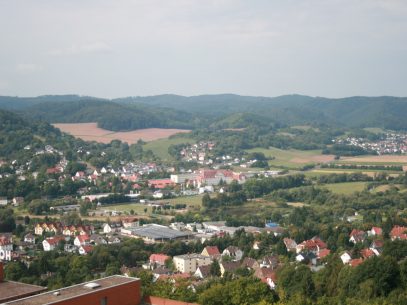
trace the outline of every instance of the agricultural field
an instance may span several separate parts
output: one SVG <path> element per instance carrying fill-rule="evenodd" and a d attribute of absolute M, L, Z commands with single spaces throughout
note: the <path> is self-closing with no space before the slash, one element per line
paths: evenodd
<path fill-rule="evenodd" d="M 367 182 L 347 182 L 343 183 L 339 183 L 327 184 L 321 185 L 322 188 L 326 188 L 334 193 L 346 195 L 349 195 L 355 192 L 360 192 L 364 190 L 367 184 Z"/>
<path fill-rule="evenodd" d="M 172 145 L 175 145 L 185 143 L 194 143 L 194 140 L 189 138 L 178 136 L 180 137 L 174 137 L 166 139 L 161 139 L 149 142 L 144 145 L 143 149 L 146 150 L 152 150 L 154 154 L 163 160 L 171 160 L 172 158 L 168 152 L 168 148 Z"/>
<path fill-rule="evenodd" d="M 123 132 L 115 132 L 99 128 L 96 123 L 71 123 L 67 124 L 53 124 L 54 127 L 58 128 L 62 131 L 86 141 L 94 141 L 102 143 L 109 143 L 113 140 L 119 140 L 132 144 L 136 143 L 140 139 L 147 142 L 161 139 L 165 139 L 175 134 L 191 132 L 190 130 L 172 129 L 152 128 Z"/>
<path fill-rule="evenodd" d="M 245 151 L 249 152 L 262 152 L 267 157 L 274 157 L 274 159 L 269 161 L 269 165 L 272 167 L 282 167 L 290 169 L 299 169 L 306 165 L 311 164 L 331 162 L 334 160 L 334 155 L 322 155 L 320 150 L 311 150 L 305 151 L 292 149 L 286 150 L 270 147 L 269 149 L 259 148 L 251 149 Z"/>
<path fill-rule="evenodd" d="M 369 156 L 349 157 L 343 157 L 336 163 L 362 164 L 361 165 L 365 164 L 376 165 L 398 165 L 402 164 L 407 165 L 407 155 L 373 155 Z"/>

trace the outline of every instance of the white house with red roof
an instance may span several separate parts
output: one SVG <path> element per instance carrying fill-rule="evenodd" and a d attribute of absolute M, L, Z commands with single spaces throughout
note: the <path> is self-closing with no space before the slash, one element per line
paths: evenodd
<path fill-rule="evenodd" d="M 381 236 L 383 234 L 382 229 L 383 228 L 377 227 L 372 227 L 372 229 L 368 231 L 367 230 L 368 236 Z"/>
<path fill-rule="evenodd" d="M 79 235 L 75 237 L 74 241 L 74 245 L 78 247 L 89 244 L 90 242 L 90 237 L 87 235 Z"/>
<path fill-rule="evenodd" d="M 80 255 L 86 255 L 92 251 L 93 250 L 93 246 L 89 245 L 84 245 L 79 247 L 79 251 L 78 251 Z"/>
<path fill-rule="evenodd" d="M 316 254 L 323 249 L 326 249 L 327 247 L 326 243 L 322 241 L 319 237 L 313 237 L 312 239 L 303 241 L 302 243 L 298 244 L 296 248 L 296 252 L 299 253 L 303 251 L 312 252 L 315 254 Z"/>
<path fill-rule="evenodd" d="M 201 255 L 206 256 L 208 256 L 212 258 L 212 259 L 219 258 L 221 254 L 217 246 L 207 246 L 202 250 Z"/>
<path fill-rule="evenodd" d="M 151 265 L 156 264 L 161 266 L 165 266 L 165 262 L 172 257 L 169 256 L 164 254 L 160 254 L 160 253 L 158 254 L 151 254 L 149 258 L 149 261 Z"/>
<path fill-rule="evenodd" d="M 42 243 L 44 251 L 50 251 L 55 250 L 55 249 L 61 241 L 63 241 L 66 239 L 62 236 L 57 236 L 49 238 L 48 238 L 43 241 Z"/>
<path fill-rule="evenodd" d="M 1 235 L 0 236 L 0 251 L 12 251 L 13 249 L 13 242 L 11 234 L 3 234 Z"/>
<path fill-rule="evenodd" d="M 350 234 L 350 237 L 349 242 L 352 242 L 354 244 L 361 243 L 365 241 L 366 237 L 366 232 L 365 232 L 361 230 L 353 229 Z"/>
<path fill-rule="evenodd" d="M 287 251 L 290 251 L 295 252 L 297 247 L 297 243 L 292 239 L 288 238 L 284 238 L 283 241 L 286 247 Z"/>

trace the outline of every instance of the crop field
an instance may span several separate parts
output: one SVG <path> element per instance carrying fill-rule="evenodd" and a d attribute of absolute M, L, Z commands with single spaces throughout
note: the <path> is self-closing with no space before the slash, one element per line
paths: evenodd
<path fill-rule="evenodd" d="M 53 124 L 54 127 L 58 128 L 62 131 L 86 141 L 94 141 L 102 143 L 109 143 L 113 140 L 119 140 L 132 144 L 136 143 L 140 139 L 147 142 L 161 139 L 165 139 L 177 133 L 186 133 L 190 130 L 172 129 L 153 128 L 134 130 L 135 131 L 117 132 L 110 131 L 98 127 L 96 123 L 71 123 L 67 124 Z"/>
<path fill-rule="evenodd" d="M 349 157 L 342 157 L 338 163 L 370 164 L 374 165 L 375 164 L 379 164 L 383 165 L 387 164 L 391 165 L 398 164 L 407 164 L 407 155 L 384 155 L 376 156 L 378 155 L 373 155 L 371 156 Z"/>
<path fill-rule="evenodd" d="M 320 150 L 311 150 L 307 151 L 299 150 L 292 149 L 286 150 L 270 147 L 269 149 L 259 148 L 255 148 L 246 151 L 249 152 L 262 152 L 267 157 L 274 157 L 275 159 L 269 161 L 269 166 L 281 167 L 285 167 L 291 169 L 296 169 L 300 168 L 305 165 L 310 164 L 323 163 L 330 162 L 334 160 L 334 155 L 322 155 Z"/>
<path fill-rule="evenodd" d="M 189 138 L 183 137 L 172 137 L 174 138 L 165 139 L 161 139 L 149 142 L 142 148 L 145 150 L 152 150 L 154 154 L 163 160 L 169 160 L 172 158 L 171 157 L 168 152 L 168 148 L 172 145 L 175 145 L 185 143 L 194 143 L 194 140 Z"/>
<path fill-rule="evenodd" d="M 360 192 L 364 190 L 367 184 L 366 182 L 347 182 L 343 183 L 339 183 L 327 184 L 321 185 L 321 187 L 326 188 L 334 193 L 346 195 L 349 195 L 355 192 Z"/>

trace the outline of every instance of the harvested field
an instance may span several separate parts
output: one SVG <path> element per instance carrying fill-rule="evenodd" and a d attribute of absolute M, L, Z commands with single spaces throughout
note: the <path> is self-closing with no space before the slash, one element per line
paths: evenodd
<path fill-rule="evenodd" d="M 109 143 L 113 140 L 119 140 L 132 144 L 136 143 L 140 139 L 147 142 L 170 137 L 172 135 L 179 133 L 187 133 L 191 130 L 171 129 L 151 128 L 125 132 L 115 132 L 99 128 L 96 123 L 71 123 L 67 124 L 63 123 L 64 124 L 53 124 L 54 127 L 58 128 L 62 131 L 86 141 L 94 141 L 102 143 Z"/>
<path fill-rule="evenodd" d="M 371 156 L 355 157 L 351 157 L 347 158 L 345 157 L 341 158 L 341 161 L 357 162 L 370 163 L 368 162 L 377 163 L 407 163 L 407 155 L 383 155 L 379 156 Z"/>

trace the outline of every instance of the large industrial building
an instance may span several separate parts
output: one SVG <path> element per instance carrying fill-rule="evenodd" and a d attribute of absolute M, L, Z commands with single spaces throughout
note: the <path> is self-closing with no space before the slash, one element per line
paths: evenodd
<path fill-rule="evenodd" d="M 100 279 L 51 291 L 4 303 L 6 305 L 85 305 L 139 305 L 141 302 L 141 286 L 140 279 L 115 275 Z"/>

